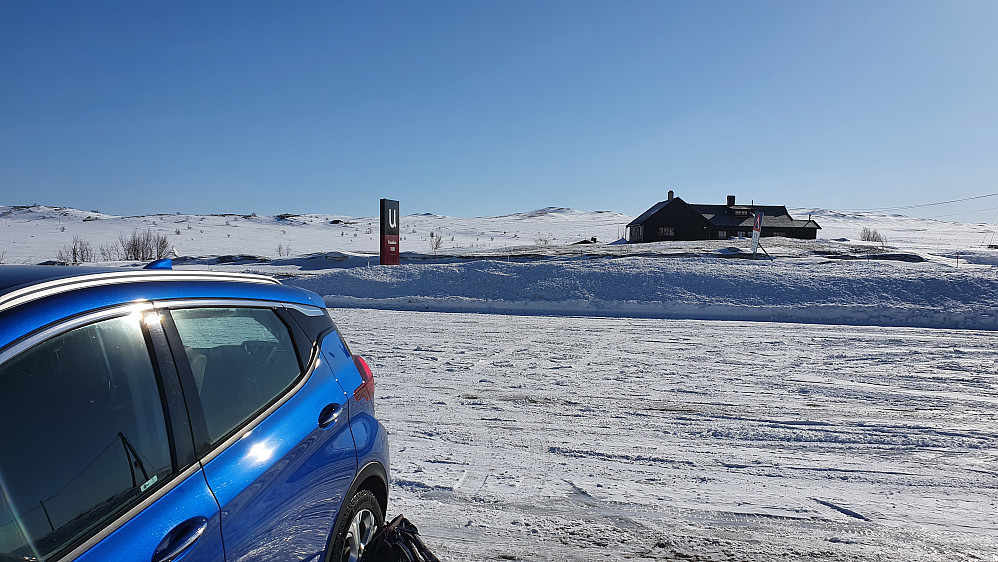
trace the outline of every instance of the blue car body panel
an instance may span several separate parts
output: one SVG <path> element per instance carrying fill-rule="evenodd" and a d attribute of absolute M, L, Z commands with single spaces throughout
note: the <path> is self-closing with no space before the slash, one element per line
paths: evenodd
<path fill-rule="evenodd" d="M 306 383 L 288 402 L 204 465 L 205 475 L 222 510 L 222 532 L 226 547 L 227 560 L 257 560 L 269 557 L 290 560 L 304 560 L 324 551 L 329 531 L 332 527 L 340 504 L 356 473 L 356 456 L 354 444 L 345 415 L 324 429 L 317 427 L 318 414 L 330 403 L 345 404 L 346 394 L 336 382 L 325 362 L 320 360 Z"/>
<path fill-rule="evenodd" d="M 339 335 L 334 333 L 324 339 L 321 348 L 322 355 L 334 368 L 338 382 L 346 391 L 349 397 L 348 403 L 350 420 L 349 424 L 356 446 L 358 467 L 362 468 L 371 463 L 378 463 L 385 467 L 389 466 L 387 431 L 375 418 L 373 401 L 369 399 L 359 399 L 354 396 L 355 390 L 363 384 L 363 380 L 346 347 Z"/>
<path fill-rule="evenodd" d="M 77 562 L 95 562 L 149 560 L 164 537 L 180 522 L 199 516 L 207 517 L 208 524 L 200 539 L 178 560 L 201 561 L 225 561 L 221 533 L 219 509 L 200 469 L 195 472 L 94 546 L 77 558 Z"/>
<path fill-rule="evenodd" d="M 195 561 L 242 560 L 322 560 L 342 506 L 359 487 L 372 489 L 383 503 L 387 500 L 388 443 L 386 430 L 375 418 L 372 400 L 353 396 L 363 380 L 345 343 L 335 329 L 327 330 L 309 372 L 289 395 L 285 394 L 268 413 L 205 454 L 192 466 L 185 468 L 157 494 L 132 509 L 101 533 L 63 558 L 89 561 L 148 560 L 187 522 L 203 517 L 206 525 L 199 539 L 176 560 Z M 0 266 L 0 354 L 44 328 L 105 309 L 139 302 L 169 308 L 171 301 L 183 300 L 185 307 L 196 306 L 196 300 L 233 300 L 278 303 L 310 309 L 313 320 L 324 306 L 321 298 L 314 293 L 261 278 L 242 281 L 206 273 L 185 277 L 166 270 L 117 270 L 92 268 Z M 321 429 L 318 416 L 329 404 L 339 404 L 343 409 L 335 422 Z M 60 287 L 35 294 L 29 291 L 37 284 Z M 173 352 L 167 351 L 178 363 L 186 360 L 173 345 Z M 153 344 L 159 357 L 163 344 Z M 128 279 L 111 279 L 115 274 Z M 171 366 L 170 376 L 178 376 Z"/>

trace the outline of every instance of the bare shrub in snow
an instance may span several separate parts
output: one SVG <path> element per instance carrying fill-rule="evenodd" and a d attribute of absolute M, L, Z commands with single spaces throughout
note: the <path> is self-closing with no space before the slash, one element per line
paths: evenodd
<path fill-rule="evenodd" d="M 145 232 L 133 231 L 131 236 L 127 237 L 123 235 L 119 235 L 118 241 L 121 251 L 123 260 L 137 260 L 142 261 L 146 260 L 159 259 L 166 257 L 169 250 L 169 243 L 166 236 L 152 233 L 148 228 Z"/>
<path fill-rule="evenodd" d="M 431 249 L 435 252 L 442 246 L 443 241 L 443 237 L 435 234 L 431 230 L 430 235 L 430 245 Z"/>
<path fill-rule="evenodd" d="M 863 241 L 867 241 L 885 243 L 886 239 L 883 235 L 876 230 L 868 227 L 863 227 L 860 232 L 860 239 Z"/>
<path fill-rule="evenodd" d="M 286 246 L 280 243 L 277 247 L 277 253 L 279 257 L 290 257 L 291 253 L 291 249 L 290 246 Z"/>
<path fill-rule="evenodd" d="M 90 242 L 83 239 L 78 235 L 74 235 L 71 248 L 64 247 L 58 251 L 56 258 L 58 261 L 75 264 L 95 261 L 95 253 Z"/>
<path fill-rule="evenodd" d="M 155 257 L 149 259 L 158 259 L 166 257 L 170 246 L 168 241 L 165 235 L 153 235 L 152 244 Z"/>
<path fill-rule="evenodd" d="M 122 251 L 117 243 L 111 243 L 107 244 L 99 245 L 99 254 L 102 261 L 120 261 L 122 258 Z"/>

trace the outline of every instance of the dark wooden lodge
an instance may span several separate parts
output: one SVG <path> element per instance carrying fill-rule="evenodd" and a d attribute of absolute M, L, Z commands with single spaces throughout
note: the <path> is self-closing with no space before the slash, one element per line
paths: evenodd
<path fill-rule="evenodd" d="M 761 237 L 783 237 L 803 239 L 815 239 L 820 226 L 813 220 L 794 220 L 785 206 L 735 205 L 735 196 L 728 196 L 726 205 L 689 204 L 669 191 L 669 198 L 655 205 L 627 225 L 627 242 L 648 242 L 672 240 L 685 241 L 715 239 L 727 239 L 733 237 L 751 237 L 757 211 L 763 213 Z"/>

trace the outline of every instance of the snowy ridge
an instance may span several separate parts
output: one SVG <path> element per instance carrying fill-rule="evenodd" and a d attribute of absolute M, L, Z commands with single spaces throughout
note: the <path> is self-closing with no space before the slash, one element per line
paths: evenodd
<path fill-rule="evenodd" d="M 888 245 L 922 251 L 944 251 L 962 249 L 970 250 L 979 249 L 988 243 L 994 243 L 996 232 L 992 226 L 978 223 L 959 223 L 933 219 L 916 218 L 895 214 L 888 215 L 861 211 L 839 211 L 823 209 L 792 209 L 791 214 L 796 218 L 804 218 L 810 215 L 822 228 L 819 232 L 819 237 L 831 240 L 841 238 L 858 239 L 861 228 L 866 227 L 876 230 L 886 237 Z"/>

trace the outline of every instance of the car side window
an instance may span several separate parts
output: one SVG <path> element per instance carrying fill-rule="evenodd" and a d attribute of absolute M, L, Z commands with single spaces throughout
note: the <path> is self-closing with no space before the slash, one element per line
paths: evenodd
<path fill-rule="evenodd" d="M 0 365 L 0 452 L 0 559 L 43 560 L 79 543 L 149 494 L 173 472 L 160 390 L 139 314 L 102 321 L 66 332 L 32 347 Z"/>
<path fill-rule="evenodd" d="M 301 369 L 290 332 L 273 310 L 259 308 L 191 308 L 170 311 L 183 344 L 203 407 L 208 433 L 212 443 L 220 442 L 235 429 L 276 400 L 301 375 Z"/>

